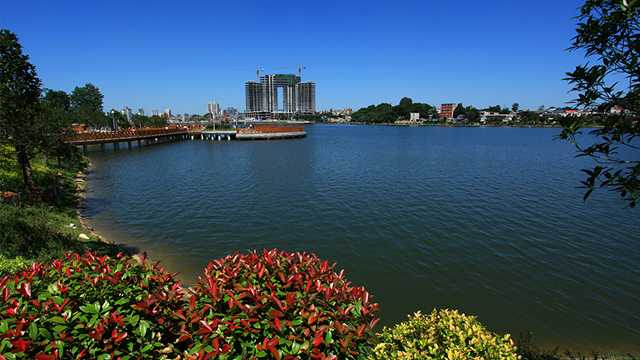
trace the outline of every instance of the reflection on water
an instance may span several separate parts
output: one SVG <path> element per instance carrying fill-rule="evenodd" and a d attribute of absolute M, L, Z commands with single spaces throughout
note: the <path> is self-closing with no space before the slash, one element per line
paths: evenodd
<path fill-rule="evenodd" d="M 87 202 L 88 223 L 109 240 L 133 245 L 146 251 L 170 272 L 179 272 L 182 283 L 194 284 L 208 262 L 237 251 L 269 249 L 312 252 L 337 264 L 354 286 L 364 285 L 381 307 L 381 325 L 391 325 L 403 321 L 408 313 L 451 307 L 475 316 L 492 331 L 503 333 L 533 332 L 536 343 L 544 346 L 602 351 L 613 350 L 640 353 L 640 313 L 636 310 L 640 297 L 640 223 L 638 210 L 622 210 L 624 204 L 609 193 L 595 193 L 585 204 L 582 190 L 575 188 L 583 177 L 578 169 L 590 166 L 587 159 L 574 159 L 570 144 L 552 140 L 558 129 L 338 126 L 320 125 L 304 127 L 310 135 L 305 139 L 248 142 L 184 141 L 115 152 L 93 153 Z"/>

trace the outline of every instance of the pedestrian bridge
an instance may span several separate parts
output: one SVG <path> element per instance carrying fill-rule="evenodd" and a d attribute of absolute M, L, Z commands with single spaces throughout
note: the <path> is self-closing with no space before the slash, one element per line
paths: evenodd
<path fill-rule="evenodd" d="M 223 139 L 248 140 L 302 138 L 308 136 L 302 126 L 254 126 L 247 128 L 241 128 L 225 130 L 202 130 L 198 128 L 171 127 L 157 128 L 141 128 L 119 131 L 94 131 L 77 133 L 71 142 L 78 146 L 82 146 L 84 153 L 88 153 L 88 147 L 92 145 L 101 145 L 101 151 L 106 151 L 106 144 L 111 144 L 114 150 L 119 150 L 122 143 L 126 143 L 129 149 L 133 147 L 133 142 L 137 142 L 137 146 L 147 145 L 187 139 L 219 140 Z"/>

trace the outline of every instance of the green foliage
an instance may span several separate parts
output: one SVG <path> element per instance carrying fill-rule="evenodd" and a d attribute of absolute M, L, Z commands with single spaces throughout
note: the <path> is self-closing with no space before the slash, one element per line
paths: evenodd
<path fill-rule="evenodd" d="M 157 359 L 176 358 L 176 341 L 187 325 L 184 314 L 185 304 L 178 283 L 171 274 L 165 272 L 156 265 L 150 266 L 143 260 L 142 265 L 134 259 L 121 256 L 114 258 L 87 253 L 83 256 L 69 254 L 49 265 L 35 264 L 24 271 L 0 279 L 0 313 L 4 314 L 0 322 L 0 354 L 7 359 L 75 359 L 79 358 L 102 359 Z"/>
<path fill-rule="evenodd" d="M 480 116 L 480 111 L 474 107 L 470 106 L 465 107 L 465 111 L 464 115 L 468 122 L 471 123 L 476 123 L 480 120 L 481 114 Z"/>
<path fill-rule="evenodd" d="M 397 325 L 392 329 L 384 328 L 382 333 L 378 335 L 380 342 L 374 349 L 370 359 L 375 360 L 394 359 L 518 359 L 516 348 L 508 335 L 502 337 L 488 331 L 472 316 L 467 316 L 451 310 L 442 310 L 438 311 L 434 309 L 432 313 L 426 316 L 418 312 L 406 322 Z"/>
<path fill-rule="evenodd" d="M 256 358 L 295 359 L 357 359 L 367 352 L 373 327 L 377 321 L 373 313 L 378 310 L 377 304 L 370 302 L 370 295 L 361 287 L 349 287 L 349 283 L 343 278 L 343 272 L 337 275 L 327 261 L 322 262 L 313 254 L 266 251 L 262 254 L 251 253 L 245 256 L 237 253 L 209 264 L 205 271 L 205 276 L 194 289 L 191 304 L 195 318 L 200 319 L 190 336 L 195 345 L 188 351 L 193 355 L 203 350 L 215 355 L 217 359 L 237 358 L 242 359 Z"/>
<path fill-rule="evenodd" d="M 454 118 L 456 118 L 461 115 L 465 115 L 466 111 L 466 110 L 462 103 L 458 103 L 458 104 L 454 110 Z"/>
<path fill-rule="evenodd" d="M 516 103 L 513 103 L 512 106 L 511 110 L 514 112 L 517 112 L 519 109 L 519 105 L 516 101 Z"/>
<path fill-rule="evenodd" d="M 489 107 L 484 109 L 484 111 L 491 112 L 496 112 L 502 114 L 508 114 L 512 111 L 510 109 L 506 107 L 501 107 L 500 105 L 497 105 L 493 106 L 489 106 Z"/>
<path fill-rule="evenodd" d="M 96 86 L 90 83 L 89 83 L 82 87 L 78 87 L 76 86 L 70 96 L 70 101 L 74 122 L 87 125 L 96 128 L 111 128 L 112 124 L 110 120 L 103 112 L 103 99 L 104 97 Z"/>
<path fill-rule="evenodd" d="M 522 111 L 520 114 L 520 120 L 526 124 L 531 125 L 537 124 L 541 121 L 541 117 L 535 112 L 531 111 Z"/>
<path fill-rule="evenodd" d="M 577 148 L 579 156 L 590 156 L 599 164 L 592 169 L 582 170 L 589 176 L 582 183 L 586 190 L 584 201 L 595 189 L 604 188 L 619 193 L 629 208 L 633 208 L 640 194 L 640 162 L 638 158 L 640 149 L 634 141 L 640 134 L 640 126 L 637 122 L 640 106 L 640 1 L 601 0 L 588 0 L 581 8 L 577 33 L 569 50 L 585 50 L 585 57 L 595 57 L 598 62 L 594 65 L 578 65 L 573 72 L 567 72 L 566 80 L 575 87 L 571 89 L 579 94 L 575 102 L 578 106 L 595 107 L 602 112 L 607 112 L 612 109 L 619 111 L 617 115 L 609 116 L 603 123 L 603 127 L 589 132 L 598 139 L 592 145 L 583 146 L 577 141 L 583 123 L 570 118 L 562 122 L 563 130 L 557 138 L 569 141 Z M 624 84 L 618 83 L 616 78 L 622 75 L 626 77 Z"/>
<path fill-rule="evenodd" d="M 32 260 L 26 259 L 21 256 L 15 257 L 7 257 L 1 254 L 0 255 L 0 276 L 5 276 L 9 274 L 16 273 L 23 271 L 27 267 L 33 265 L 34 261 Z"/>
<path fill-rule="evenodd" d="M 104 97 L 96 86 L 88 82 L 85 86 L 81 87 L 76 86 L 70 96 L 70 100 L 72 108 L 76 110 L 84 108 L 92 111 L 103 112 L 103 99 Z"/>
<path fill-rule="evenodd" d="M 49 89 L 47 89 L 44 96 L 43 101 L 48 104 L 53 108 L 57 108 L 65 112 L 69 111 L 71 105 L 69 96 L 66 92 L 62 91 L 56 91 Z"/>
<path fill-rule="evenodd" d="M 56 134 L 49 134 L 42 128 L 43 122 L 40 99 L 41 89 L 41 82 L 37 75 L 34 65 L 29 62 L 29 56 L 22 54 L 22 47 L 18 42 L 17 36 L 6 29 L 1 29 L 0 35 L 0 139 L 9 143 L 16 149 L 16 154 L 21 168 L 25 186 L 29 189 L 33 187 L 33 179 L 29 162 L 29 156 L 32 151 L 39 148 L 42 138 Z"/>
<path fill-rule="evenodd" d="M 17 160 L 14 158 L 15 150 L 13 147 L 5 145 L 0 145 L 0 191 L 10 191 L 20 193 L 24 185 L 21 175 L 21 170 Z M 51 184 L 53 178 L 52 176 L 55 172 L 50 168 L 40 164 L 34 163 L 31 167 L 34 180 L 36 185 L 45 186 Z"/>
<path fill-rule="evenodd" d="M 371 105 L 366 108 L 362 108 L 352 114 L 352 122 L 358 122 L 370 124 L 387 123 L 393 123 L 400 119 L 408 120 L 410 117 L 410 113 L 419 113 L 421 119 L 428 119 L 430 118 L 437 119 L 438 117 L 436 109 L 427 104 L 414 103 L 410 98 L 406 97 L 400 100 L 400 104 L 396 106 L 386 103 L 382 103 L 378 105 Z"/>

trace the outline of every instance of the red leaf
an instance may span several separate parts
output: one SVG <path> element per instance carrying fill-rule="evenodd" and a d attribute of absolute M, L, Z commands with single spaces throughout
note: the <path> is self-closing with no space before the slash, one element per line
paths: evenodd
<path fill-rule="evenodd" d="M 275 346 L 271 346 L 269 349 L 274 356 L 278 360 L 280 360 L 280 356 Z M 277 340 L 276 338 L 275 340 Z"/>
<path fill-rule="evenodd" d="M 20 287 L 16 290 L 19 292 L 25 296 L 28 297 L 32 296 L 31 295 L 31 291 L 30 284 L 25 282 L 26 283 L 21 283 Z"/>
<path fill-rule="evenodd" d="M 271 348 L 278 344 L 279 343 L 279 339 L 278 338 L 274 338 L 270 340 L 269 341 L 267 345 L 270 349 Z"/>
<path fill-rule="evenodd" d="M 2 292 L 2 295 L 5 303 L 6 303 L 10 295 L 10 290 L 9 288 L 5 286 Z"/>
<path fill-rule="evenodd" d="M 315 335 L 313 343 L 313 346 L 316 347 L 322 343 L 324 338 L 324 332 L 317 332 Z"/>
<path fill-rule="evenodd" d="M 121 333 L 115 341 L 116 342 L 117 342 L 121 341 L 127 337 L 127 332 L 122 332 L 124 333 Z"/>
<path fill-rule="evenodd" d="M 269 312 L 269 315 L 275 318 L 282 317 L 285 315 L 280 311 L 275 309 Z"/>
<path fill-rule="evenodd" d="M 38 360 L 51 360 L 55 359 L 55 355 L 53 355 L 39 354 L 35 356 L 35 359 Z"/>
<path fill-rule="evenodd" d="M 194 311 L 196 303 L 196 296 L 194 295 L 192 295 L 190 299 L 190 307 L 191 311 Z"/>

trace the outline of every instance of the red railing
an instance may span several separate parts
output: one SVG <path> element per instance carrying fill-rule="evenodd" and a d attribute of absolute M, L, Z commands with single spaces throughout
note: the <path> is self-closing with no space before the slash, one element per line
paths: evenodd
<path fill-rule="evenodd" d="M 303 132 L 305 127 L 283 126 L 256 126 L 252 128 L 237 128 L 237 134 L 252 134 L 271 133 L 275 133 L 298 132 Z"/>
<path fill-rule="evenodd" d="M 140 129 L 121 131 L 97 131 L 77 133 L 73 141 L 74 142 L 98 141 L 119 140 L 123 140 L 157 136 L 162 135 L 183 134 L 187 133 L 187 130 L 183 128 L 138 128 Z"/>

